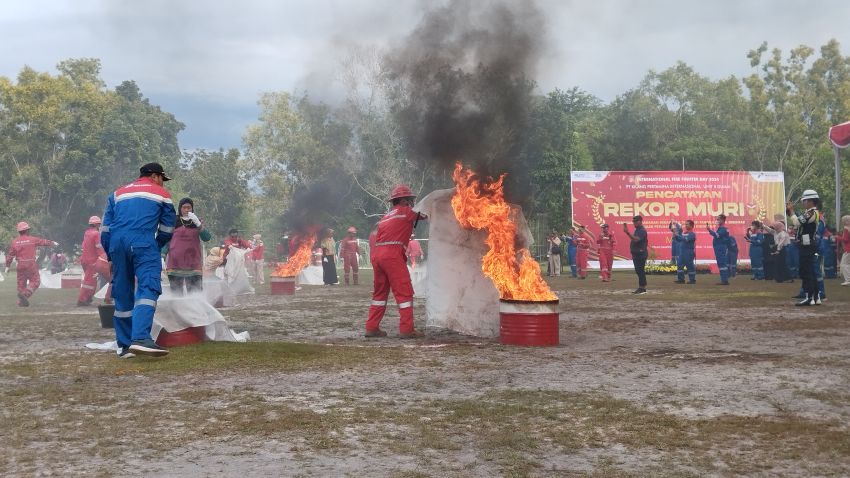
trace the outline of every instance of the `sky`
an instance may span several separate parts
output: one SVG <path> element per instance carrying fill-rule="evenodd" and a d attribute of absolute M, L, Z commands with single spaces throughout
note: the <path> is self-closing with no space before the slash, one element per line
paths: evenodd
<path fill-rule="evenodd" d="M 283 1 L 252 0 L 0 0 L 0 76 L 14 78 L 24 65 L 54 73 L 56 63 L 69 58 L 100 58 L 103 78 L 111 89 L 125 80 L 135 80 L 144 95 L 187 125 L 179 137 L 182 149 L 239 147 L 246 127 L 257 120 L 259 94 L 269 91 L 300 91 L 333 104 L 341 96 L 340 65 L 354 47 L 377 52 L 397 44 L 416 26 L 427 6 L 446 0 L 297 0 Z M 636 86 L 649 70 L 663 70 L 682 60 L 713 80 L 753 73 L 745 54 L 766 41 L 771 48 L 789 49 L 804 44 L 817 49 L 833 37 L 842 44 L 844 56 L 850 55 L 850 2 L 838 0 L 642 0 L 537 0 L 537 6 L 545 12 L 545 49 L 534 76 L 541 93 L 576 86 L 607 101 Z"/>

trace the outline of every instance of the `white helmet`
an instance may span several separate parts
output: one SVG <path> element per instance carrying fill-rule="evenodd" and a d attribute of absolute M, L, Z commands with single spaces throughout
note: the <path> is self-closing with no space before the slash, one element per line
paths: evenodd
<path fill-rule="evenodd" d="M 809 199 L 820 199 L 818 193 L 814 190 L 809 189 L 804 191 L 800 199 L 800 201 L 801 201 Z"/>

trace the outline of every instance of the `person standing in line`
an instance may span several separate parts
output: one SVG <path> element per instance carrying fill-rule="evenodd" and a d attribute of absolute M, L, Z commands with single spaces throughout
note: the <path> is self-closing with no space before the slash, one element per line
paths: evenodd
<path fill-rule="evenodd" d="M 648 240 L 647 233 L 643 225 L 643 217 L 639 215 L 633 217 L 633 224 L 635 229 L 633 235 L 629 230 L 627 223 L 623 223 L 623 230 L 630 239 L 630 251 L 638 279 L 638 287 L 632 294 L 647 294 L 647 282 L 645 270 L 646 262 L 648 258 Z"/>
<path fill-rule="evenodd" d="M 685 284 L 685 269 L 687 269 L 688 281 L 687 283 L 692 285 L 696 283 L 695 254 L 695 249 L 696 235 L 694 231 L 694 222 L 691 220 L 686 220 L 684 230 L 680 227 L 675 229 L 672 222 L 671 227 L 675 233 L 673 240 L 679 243 L 679 253 L 677 265 L 677 279 L 674 283 Z"/>
<path fill-rule="evenodd" d="M 264 285 L 264 262 L 265 248 L 261 234 L 254 234 L 251 243 L 251 252 L 248 254 L 251 256 L 252 274 L 255 284 Z"/>
<path fill-rule="evenodd" d="M 805 295 L 796 305 L 801 306 L 819 305 L 821 301 L 815 270 L 816 264 L 818 243 L 817 238 L 817 230 L 820 219 L 820 214 L 818 210 L 820 203 L 819 195 L 813 190 L 805 190 L 800 200 L 806 210 L 798 216 L 794 212 L 793 207 L 789 207 L 787 211 L 789 219 L 797 228 L 796 240 L 800 251 L 800 267 L 799 271 Z"/>
<path fill-rule="evenodd" d="M 790 225 L 787 230 L 790 242 L 786 246 L 787 251 L 786 258 L 790 275 L 789 276 L 792 282 L 799 277 L 799 251 L 796 243 L 794 239 L 796 238 L 796 228 Z"/>
<path fill-rule="evenodd" d="M 823 236 L 821 238 L 819 244 L 819 253 L 823 260 L 823 277 L 826 279 L 832 279 L 836 278 L 836 271 L 835 248 L 834 235 L 830 227 L 825 227 Z"/>
<path fill-rule="evenodd" d="M 358 262 L 359 248 L 359 241 L 356 236 L 358 231 L 354 226 L 350 226 L 347 230 L 347 235 L 341 240 L 340 253 L 343 261 L 344 273 L 344 285 L 350 285 L 350 275 L 354 285 L 358 285 L 358 278 L 359 266 Z"/>
<path fill-rule="evenodd" d="M 325 285 L 338 285 L 339 283 L 336 268 L 335 258 L 336 256 L 336 243 L 333 237 L 334 229 L 327 228 L 320 243 L 322 254 L 323 280 Z"/>
<path fill-rule="evenodd" d="M 755 219 L 746 231 L 745 239 L 749 244 L 749 252 L 752 274 L 751 280 L 764 280 L 764 272 L 763 257 L 764 253 L 763 248 L 764 237 L 761 231 L 761 223 Z"/>
<path fill-rule="evenodd" d="M 211 234 L 203 225 L 201 221 L 194 212 L 194 204 L 191 198 L 186 197 L 180 200 L 178 207 L 179 217 L 176 218 L 174 233 L 168 245 L 168 251 L 166 261 L 166 273 L 169 280 L 169 286 L 171 291 L 178 295 L 184 295 L 184 286 L 187 293 L 199 292 L 204 288 L 202 284 L 204 260 L 202 242 L 207 242 L 212 238 Z"/>
<path fill-rule="evenodd" d="M 549 233 L 547 240 L 549 264 L 551 275 L 556 276 L 560 276 L 561 270 L 560 257 L 561 259 L 561 241 L 554 231 Z"/>
<path fill-rule="evenodd" d="M 671 231 L 671 261 L 673 265 L 678 265 L 678 258 L 681 252 L 681 243 L 675 240 L 676 235 L 681 232 L 681 225 L 677 223 L 672 223 L 669 227 Z"/>
<path fill-rule="evenodd" d="M 790 278 L 790 272 L 787 265 L 787 247 L 790 242 L 790 238 L 785 230 L 785 223 L 782 221 L 778 221 L 770 228 L 769 232 L 773 234 L 775 246 L 772 254 L 774 257 L 774 271 L 773 276 L 775 281 L 780 283 L 793 281 Z"/>
<path fill-rule="evenodd" d="M 391 289 L 398 305 L 399 313 L 399 337 L 403 339 L 422 337 L 423 333 L 415 330 L 413 316 L 413 288 L 406 262 L 404 248 L 417 222 L 421 219 L 428 219 L 425 215 L 413 211 L 415 196 L 409 186 L 401 184 L 393 188 L 390 197 L 392 207 L 388 213 L 379 220 L 376 229 L 369 235 L 370 257 L 374 273 L 373 293 L 365 330 L 365 337 L 386 337 L 386 332 L 380 329 L 380 323 L 385 313 L 388 296 Z"/>
<path fill-rule="evenodd" d="M 601 234 L 599 238 L 597 238 L 597 244 L 599 252 L 600 276 L 602 282 L 610 282 L 612 277 L 612 272 L 614 252 L 616 244 L 616 240 L 613 234 L 609 232 L 609 224 L 603 224 Z"/>
<path fill-rule="evenodd" d="M 846 215 L 841 218 L 842 229 L 839 241 L 841 254 L 840 263 L 840 271 L 843 277 L 842 286 L 850 286 L 850 215 Z"/>
<path fill-rule="evenodd" d="M 825 285 L 823 277 L 823 258 L 819 253 L 819 242 L 826 228 L 825 219 L 825 214 L 820 209 L 820 199 L 815 190 L 807 190 L 809 196 L 814 195 L 810 200 L 817 203 L 818 218 L 816 222 L 813 247 L 814 253 L 812 259 L 812 273 L 818 289 L 815 300 L 817 306 L 826 299 Z M 797 229 L 798 232 L 796 237 L 800 237 L 800 219 L 804 213 L 799 215 L 795 214 L 792 203 L 786 203 L 789 222 L 798 224 Z M 803 252 L 801 243 L 797 240 L 800 258 L 799 270 L 798 272 L 802 281 L 803 275 L 802 270 Z M 793 297 L 802 301 L 806 299 L 807 293 L 804 286 L 801 285 L 798 295 Z"/>
<path fill-rule="evenodd" d="M 424 258 L 424 253 L 422 249 L 421 245 L 418 240 L 416 240 L 414 232 L 412 233 L 409 241 L 406 248 L 406 254 L 410 262 L 412 268 L 416 268 L 417 261 L 422 261 Z"/>
<path fill-rule="evenodd" d="M 567 238 L 567 256 L 571 271 L 571 278 L 578 278 L 577 267 L 577 244 L 576 240 L 577 236 L 577 232 L 575 228 L 571 228 L 569 236 Z"/>
<path fill-rule="evenodd" d="M 713 239 L 712 243 L 719 272 L 720 278 L 720 282 L 716 285 L 729 285 L 728 268 L 728 254 L 729 234 L 725 225 L 726 217 L 723 213 L 716 217 L 716 230 L 711 229 L 707 222 L 705 227 Z"/>
<path fill-rule="evenodd" d="M 161 357 L 169 352 L 154 342 L 150 334 L 158 298 L 161 294 L 161 280 L 162 264 L 160 251 L 171 239 L 177 219 L 170 193 L 163 186 L 164 182 L 170 180 L 159 163 L 148 163 L 140 168 L 140 176 L 136 181 L 118 188 L 108 199 L 102 222 L 100 241 L 113 267 L 113 297 L 115 305 L 113 320 L 120 357 L 127 358 L 140 354 Z"/>
<path fill-rule="evenodd" d="M 80 263 L 83 269 L 83 277 L 80 290 L 78 297 L 77 306 L 86 306 L 90 305 L 96 292 L 97 281 L 96 276 L 97 272 L 96 267 L 99 261 L 100 252 L 102 251 L 99 228 L 101 224 L 101 219 L 97 216 L 91 216 L 88 221 L 88 226 L 85 230 L 81 246 Z"/>
<path fill-rule="evenodd" d="M 766 280 L 774 280 L 775 276 L 776 265 L 774 252 L 776 252 L 776 247 L 775 238 L 771 231 L 762 223 L 761 231 L 763 235 L 763 242 L 762 246 L 763 256 L 764 278 Z"/>
<path fill-rule="evenodd" d="M 737 265 L 739 252 L 737 240 L 734 236 L 730 234 L 729 237 L 728 251 L 729 265 L 729 277 L 733 278 L 737 276 Z"/>
<path fill-rule="evenodd" d="M 575 237 L 576 246 L 577 250 L 576 255 L 576 262 L 578 278 L 583 280 L 587 278 L 588 262 L 588 258 L 591 245 L 591 239 L 586 229 L 582 226 L 577 226 L 577 233 Z"/>
<path fill-rule="evenodd" d="M 6 253 L 5 273 L 8 274 L 13 260 L 17 260 L 17 306 L 26 307 L 30 305 L 29 300 L 40 285 L 39 267 L 36 261 L 37 247 L 54 247 L 59 246 L 57 242 L 30 235 L 30 227 L 27 223 L 22 221 L 15 226 L 19 236 L 12 241 Z"/>

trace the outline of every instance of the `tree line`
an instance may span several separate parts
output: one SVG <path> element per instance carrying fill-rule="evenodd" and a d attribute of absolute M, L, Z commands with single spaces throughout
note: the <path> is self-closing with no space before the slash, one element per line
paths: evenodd
<path fill-rule="evenodd" d="M 299 190 L 319 183 L 333 188 L 334 207 L 316 209 L 316 221 L 340 230 L 351 224 L 368 231 L 385 208 L 385 198 L 392 185 L 405 181 L 418 193 L 451 186 L 449 171 L 430 163 L 413 160 L 400 118 L 408 94 L 385 73 L 379 52 L 354 50 L 339 69 L 347 98 L 334 106 L 313 99 L 308 92 L 271 92 L 260 95 L 258 120 L 245 130 L 242 149 L 182 151 L 176 136 L 185 126 L 170 113 L 151 103 L 131 79 L 109 90 L 101 78 L 99 59 L 71 59 L 60 63 L 55 74 L 23 68 L 14 80 L 0 76 L 0 239 L 7 243 L 14 234 L 14 223 L 26 218 L 39 232 L 69 247 L 79 242 L 87 217 L 102 212 L 106 196 L 120 184 L 133 180 L 140 164 L 157 160 L 176 176 L 168 186 L 175 197 L 191 196 L 198 202 L 199 213 L 214 233 L 222 238 L 230 227 L 265 231 L 267 239 L 287 228 L 281 219 Z M 639 84 L 607 103 L 579 88 L 556 89 L 542 95 L 528 79 L 528 122 L 523 131 L 514 132 L 518 145 L 511 170 L 522 176 L 522 203 L 527 216 L 558 230 L 568 226 L 570 214 L 569 176 L 572 170 L 721 170 L 773 170 L 785 172 L 787 197 L 794 198 L 804 189 L 818 189 L 829 214 L 834 200 L 833 155 L 826 136 L 830 125 L 850 120 L 850 58 L 842 55 L 839 43 L 833 39 L 818 50 L 803 45 L 786 53 L 763 44 L 745 54 L 753 71 L 748 76 L 711 79 L 682 62 L 662 71 L 649 71 Z M 842 184 L 850 184 L 850 173 L 843 158 Z"/>

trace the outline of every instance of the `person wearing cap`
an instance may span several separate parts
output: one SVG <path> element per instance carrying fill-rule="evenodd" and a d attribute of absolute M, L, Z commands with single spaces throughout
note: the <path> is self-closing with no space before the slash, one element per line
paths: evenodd
<path fill-rule="evenodd" d="M 424 253 L 422 249 L 421 245 L 417 239 L 416 241 L 415 234 L 412 233 L 406 248 L 406 254 L 411 264 L 411 267 L 415 268 L 417 264 L 417 260 L 424 260 Z"/>
<path fill-rule="evenodd" d="M 671 222 L 670 227 L 674 234 L 673 241 L 679 243 L 677 263 L 677 279 L 674 283 L 685 284 L 685 271 L 687 268 L 688 281 L 686 283 L 692 285 L 696 283 L 695 252 L 696 235 L 694 231 L 694 221 L 690 220 L 685 220 L 684 229 L 679 225 Z"/>
<path fill-rule="evenodd" d="M 799 275 L 802 282 L 801 293 L 796 298 L 802 299 L 795 305 L 804 306 L 820 305 L 825 295 L 819 288 L 824 286 L 821 280 L 819 285 L 818 276 L 818 229 L 822 223 L 819 210 L 820 200 L 818 193 L 813 190 L 805 190 L 800 199 L 805 210 L 798 215 L 795 211 L 791 203 L 786 204 L 786 212 L 789 222 L 796 227 L 795 243 L 797 244 L 799 253 Z"/>
<path fill-rule="evenodd" d="M 385 313 L 388 296 L 391 289 L 398 305 L 400 318 L 399 325 L 399 338 L 414 338 L 424 336 L 421 332 L 415 330 L 413 318 L 413 288 L 405 257 L 405 248 L 416 224 L 421 219 L 428 219 L 424 215 L 413 210 L 415 195 L 407 185 L 398 185 L 391 191 L 390 200 L 392 207 L 389 212 L 380 219 L 374 232 L 374 238 L 370 234 L 370 258 L 374 274 L 373 293 L 366 326 L 366 337 L 383 337 L 387 335 L 380 327 L 380 323 Z"/>
<path fill-rule="evenodd" d="M 31 235 L 28 223 L 22 221 L 15 226 L 19 236 L 12 241 L 6 253 L 5 271 L 7 275 L 13 259 L 17 261 L 17 305 L 23 307 L 29 306 L 29 299 L 40 285 L 39 269 L 36 260 L 37 247 L 53 247 L 58 246 L 57 242 Z"/>
<path fill-rule="evenodd" d="M 614 251 L 616 244 L 616 240 L 613 234 L 610 232 L 608 224 L 603 224 L 601 234 L 599 238 L 597 238 L 597 244 L 599 252 L 600 277 L 603 282 L 611 282 Z"/>
<path fill-rule="evenodd" d="M 176 214 L 170 194 L 162 185 L 170 179 L 159 163 L 148 163 L 140 168 L 140 177 L 135 181 L 120 187 L 108 197 L 101 228 L 101 243 L 112 265 L 112 290 L 115 307 L 113 320 L 120 357 L 125 358 L 140 354 L 154 356 L 164 356 L 169 352 L 155 343 L 150 334 L 158 298 L 161 294 L 161 282 L 162 264 L 160 251 L 172 238 L 176 221 Z"/>
<path fill-rule="evenodd" d="M 187 197 L 180 200 L 178 208 L 179 215 L 176 219 L 174 232 L 168 247 L 166 262 L 166 273 L 169 280 L 170 291 L 178 295 L 184 295 L 184 290 L 189 293 L 201 291 L 203 287 L 203 251 L 202 242 L 208 242 L 212 237 L 194 211 L 194 201 Z"/>
<path fill-rule="evenodd" d="M 251 268 L 250 272 L 255 284 L 264 284 L 264 260 L 265 248 L 261 234 L 255 234 L 252 236 L 251 247 L 251 251 L 249 254 L 251 261 L 250 266 Z"/>
<path fill-rule="evenodd" d="M 356 236 L 358 231 L 354 226 L 350 226 L 347 230 L 347 234 L 340 242 L 340 254 L 343 260 L 344 274 L 344 284 L 349 286 L 351 278 L 353 278 L 353 284 L 358 286 L 358 277 L 359 267 L 358 263 L 359 247 L 359 241 Z"/>
<path fill-rule="evenodd" d="M 100 235 L 99 228 L 101 224 L 101 219 L 97 216 L 91 216 L 88 221 L 88 226 L 85 230 L 81 246 L 80 263 L 83 269 L 83 277 L 77 303 L 78 306 L 86 306 L 91 304 L 94 295 L 96 291 L 97 282 L 98 266 L 101 256 L 105 256 L 100 240 Z"/>
<path fill-rule="evenodd" d="M 725 225 L 726 217 L 723 213 L 717 216 L 715 221 L 716 229 L 712 229 L 708 223 L 706 223 L 706 229 L 713 238 L 712 244 L 720 277 L 720 282 L 716 285 L 729 285 L 729 261 L 728 257 L 729 237 L 729 233 Z"/>
<path fill-rule="evenodd" d="M 625 233 L 630 239 L 630 252 L 634 265 L 636 274 L 638 277 L 638 288 L 632 293 L 637 295 L 646 294 L 647 281 L 646 277 L 645 268 L 648 257 L 648 238 L 646 230 L 643 225 L 643 217 L 639 215 L 633 217 L 634 233 L 631 233 L 628 228 L 628 224 L 624 222 L 623 227 Z"/>

